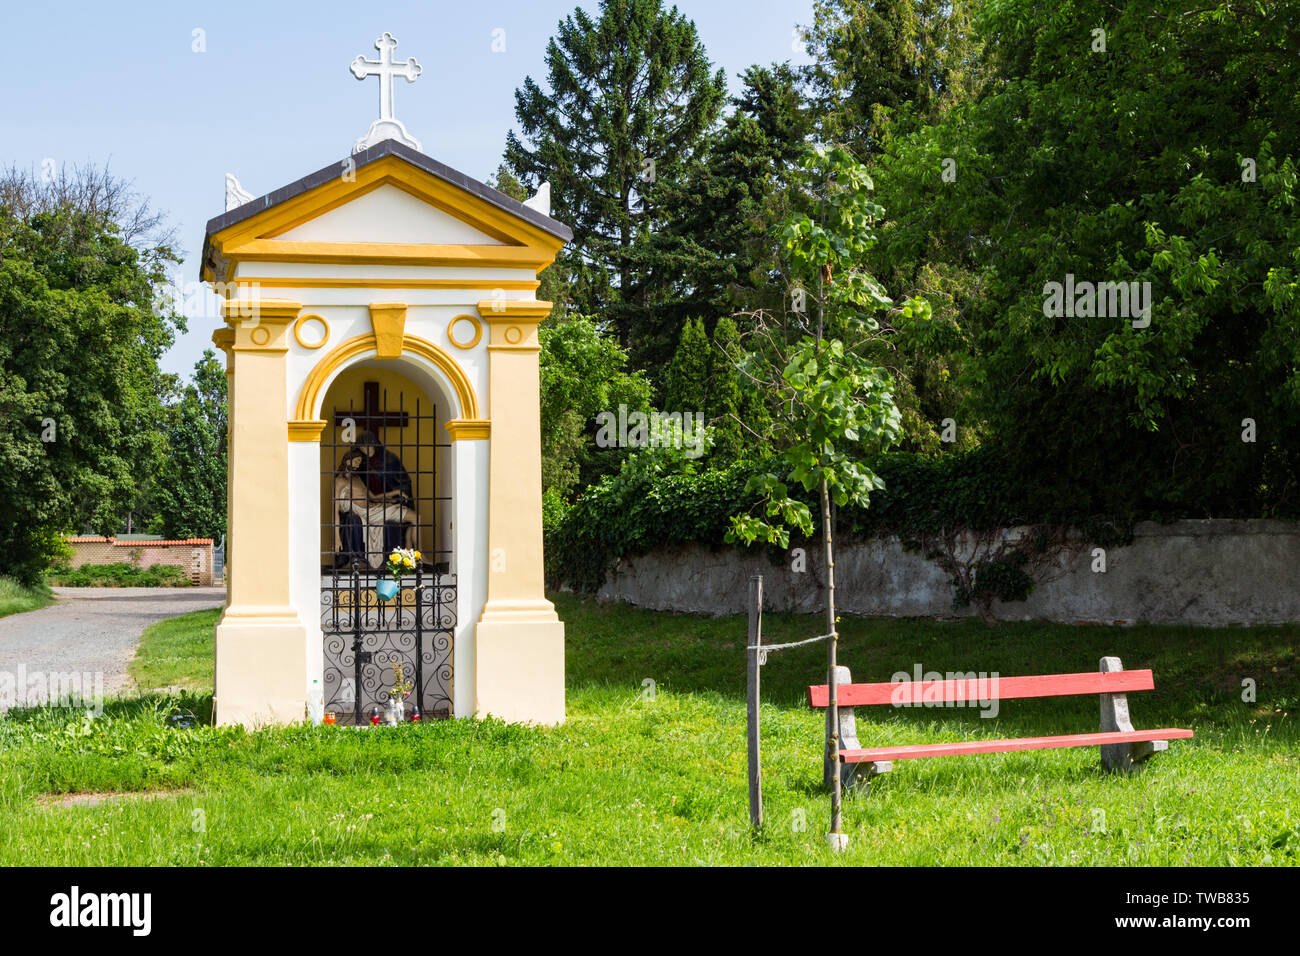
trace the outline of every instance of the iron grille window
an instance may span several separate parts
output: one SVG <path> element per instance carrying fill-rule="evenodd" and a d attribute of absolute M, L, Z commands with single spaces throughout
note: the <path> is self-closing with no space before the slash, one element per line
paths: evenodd
<path fill-rule="evenodd" d="M 365 722 L 373 707 L 384 708 L 398 662 L 414 685 L 412 698 L 424 718 L 450 717 L 452 682 L 451 651 L 455 617 L 456 582 L 450 571 L 452 555 L 444 528 L 449 528 L 451 494 L 439 494 L 438 465 L 451 443 L 439 441 L 437 406 L 416 400 L 410 410 L 399 392 L 397 410 L 388 410 L 388 395 L 374 382 L 366 382 L 363 407 L 335 408 L 321 438 L 321 480 L 324 491 L 321 560 L 321 624 L 323 633 L 325 711 L 333 711 L 341 722 Z M 384 565 L 393 547 L 415 547 L 422 555 L 415 568 L 401 575 L 399 593 L 390 601 L 379 600 L 375 585 L 390 577 Z"/>

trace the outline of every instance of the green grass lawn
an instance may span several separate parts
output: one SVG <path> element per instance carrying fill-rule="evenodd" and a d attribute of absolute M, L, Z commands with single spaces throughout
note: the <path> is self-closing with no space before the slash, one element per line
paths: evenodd
<path fill-rule="evenodd" d="M 214 641 L 214 626 L 221 613 L 220 609 L 195 612 L 158 622 L 146 630 L 129 669 L 136 686 L 145 690 L 179 689 L 211 693 L 214 673 L 213 645 Z"/>
<path fill-rule="evenodd" d="M 27 587 L 10 578 L 0 576 L 0 618 L 13 614 L 37 609 L 46 606 L 56 600 L 48 587 L 43 585 Z"/>
<path fill-rule="evenodd" d="M 135 667 L 141 686 L 188 685 L 195 691 L 112 702 L 98 720 L 51 710 L 24 711 L 0 720 L 0 863 L 68 865 L 379 864 L 874 864 L 1293 865 L 1300 860 L 1300 739 L 1294 714 L 1300 695 L 1296 650 L 1300 627 L 1235 629 L 1066 627 L 1054 625 L 844 619 L 841 658 L 859 680 L 883 680 L 920 662 L 926 669 L 995 671 L 1004 675 L 1092 670 L 1103 653 L 1120 654 L 1127 667 L 1153 667 L 1157 690 L 1129 697 L 1136 726 L 1191 726 L 1197 734 L 1131 775 L 1103 775 L 1095 748 L 903 762 L 845 802 L 844 823 L 852 844 L 841 858 L 825 848 L 829 799 L 821 786 L 821 716 L 803 706 L 804 686 L 821 678 L 824 644 L 772 656 L 764 672 L 763 736 L 767 827 L 758 835 L 748 833 L 745 778 L 743 618 L 713 619 L 606 607 L 563 594 L 556 603 L 567 626 L 568 722 L 559 728 L 535 729 L 469 720 L 375 729 L 301 726 L 250 733 L 234 728 L 171 729 L 165 718 L 175 705 L 210 714 L 212 612 L 195 613 L 150 629 Z M 934 742 L 980 736 L 1044 735 L 1096 730 L 1099 704 L 1091 698 L 1004 702 L 997 720 L 980 719 L 976 710 L 859 710 L 859 737 L 865 743 Z M 764 637 L 770 644 L 816 634 L 818 618 L 768 615 Z M 137 794 L 92 804 L 64 805 L 58 794 Z M 1257 702 L 1241 701 L 1245 677 L 1257 682 Z"/>

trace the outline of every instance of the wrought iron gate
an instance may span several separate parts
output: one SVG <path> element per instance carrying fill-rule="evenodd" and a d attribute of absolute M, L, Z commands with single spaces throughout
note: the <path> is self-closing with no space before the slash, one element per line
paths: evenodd
<path fill-rule="evenodd" d="M 321 620 L 324 637 L 324 685 L 325 711 L 334 711 L 342 723 L 364 723 L 374 706 L 382 709 L 395 680 L 394 663 L 403 662 L 404 677 L 414 684 L 412 698 L 424 718 L 445 718 L 451 715 L 452 663 L 452 636 L 455 624 L 455 583 L 451 576 L 420 571 L 403 578 L 399 599 L 380 603 L 374 589 L 380 576 L 357 571 L 333 574 L 322 586 Z"/>
<path fill-rule="evenodd" d="M 438 441 L 436 405 L 423 412 L 418 398 L 409 412 L 401 395 L 397 411 L 387 411 L 387 392 L 381 397 L 378 383 L 364 383 L 364 408 L 336 408 L 322 438 L 322 479 L 329 495 L 328 522 L 322 523 L 321 582 L 321 622 L 324 646 L 324 709 L 343 723 L 365 723 L 374 707 L 382 710 L 395 680 L 394 665 L 401 662 L 405 679 L 414 684 L 410 700 L 427 720 L 451 715 L 453 633 L 456 621 L 456 580 L 449 572 L 450 550 L 442 547 L 438 515 L 451 496 L 438 494 L 437 469 L 439 450 L 450 446 Z M 397 598 L 380 602 L 375 585 L 389 576 L 381 567 L 386 549 L 415 541 L 423 556 L 415 569 L 401 578 Z"/>

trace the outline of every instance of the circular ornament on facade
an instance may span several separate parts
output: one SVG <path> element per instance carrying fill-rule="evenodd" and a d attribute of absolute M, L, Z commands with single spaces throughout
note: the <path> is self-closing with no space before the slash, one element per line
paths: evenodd
<path fill-rule="evenodd" d="M 250 331 L 250 339 L 254 345 L 260 346 L 264 346 L 269 342 L 271 335 L 270 330 L 264 326 L 260 326 Z"/>
<path fill-rule="evenodd" d="M 512 345 L 517 344 L 522 340 L 523 334 L 521 329 L 516 326 L 510 326 L 505 331 L 504 336 L 507 343 Z"/>
<path fill-rule="evenodd" d="M 310 350 L 319 349 L 327 343 L 330 337 L 330 327 L 328 323 L 322 316 L 308 313 L 301 316 L 296 320 L 293 329 L 294 338 L 301 347 Z"/>
<path fill-rule="evenodd" d="M 463 350 L 473 349 L 479 342 L 482 335 L 482 327 L 478 320 L 469 315 L 461 315 L 454 318 L 450 323 L 447 330 L 448 339 L 453 346 Z M 470 325 L 470 333 L 463 333 L 458 337 L 456 330 L 458 325 L 463 322 Z"/>

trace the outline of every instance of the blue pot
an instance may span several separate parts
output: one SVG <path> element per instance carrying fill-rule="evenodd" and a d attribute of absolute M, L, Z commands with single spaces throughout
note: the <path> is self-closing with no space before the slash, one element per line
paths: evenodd
<path fill-rule="evenodd" d="M 381 580 L 376 583 L 376 593 L 381 601 L 388 601 L 394 598 L 398 594 L 400 587 L 398 582 L 391 580 Z"/>

